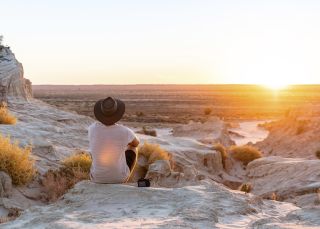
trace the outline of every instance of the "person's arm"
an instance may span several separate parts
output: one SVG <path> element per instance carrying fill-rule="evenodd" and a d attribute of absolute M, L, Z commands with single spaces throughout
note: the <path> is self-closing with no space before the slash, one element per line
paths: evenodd
<path fill-rule="evenodd" d="M 133 147 L 137 147 L 139 144 L 140 143 L 138 139 L 135 137 L 133 141 L 128 144 L 129 146 Z"/>
<path fill-rule="evenodd" d="M 128 146 L 136 148 L 134 147 L 137 147 L 139 144 L 139 140 L 135 133 L 131 130 L 132 129 L 127 128 L 128 144 Z"/>

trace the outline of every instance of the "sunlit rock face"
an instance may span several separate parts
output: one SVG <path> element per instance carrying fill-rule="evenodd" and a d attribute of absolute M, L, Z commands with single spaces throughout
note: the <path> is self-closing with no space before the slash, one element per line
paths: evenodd
<path fill-rule="evenodd" d="M 319 197 L 320 184 L 319 180 L 320 174 L 320 160 L 307 160 L 299 158 L 285 158 L 274 156 L 270 157 L 261 158 L 250 163 L 247 167 L 247 182 L 252 185 L 252 193 L 259 196 L 293 203 L 301 207 L 320 207 L 320 195 Z"/>
<path fill-rule="evenodd" d="M 312 116 L 313 109 L 309 107 L 305 107 L 302 115 L 296 115 L 294 113 L 290 116 L 277 121 L 272 122 L 265 127 L 270 131 L 268 137 L 262 141 L 255 144 L 256 148 L 257 147 L 263 152 L 264 156 L 277 156 L 293 158 L 297 158 L 316 159 L 316 152 L 320 147 L 320 118 Z"/>
<path fill-rule="evenodd" d="M 9 97 L 16 97 L 26 99 L 31 98 L 32 96 L 31 82 L 27 79 L 24 78 L 24 73 L 22 63 L 18 62 L 13 53 L 9 47 L 0 46 L 0 97 L 5 100 Z"/>

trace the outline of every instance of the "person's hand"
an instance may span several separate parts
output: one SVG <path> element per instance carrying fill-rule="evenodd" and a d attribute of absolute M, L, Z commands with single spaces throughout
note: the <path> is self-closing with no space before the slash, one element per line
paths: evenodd
<path fill-rule="evenodd" d="M 140 143 L 138 139 L 136 137 L 133 141 L 128 144 L 129 146 L 133 147 L 137 147 L 139 144 Z"/>

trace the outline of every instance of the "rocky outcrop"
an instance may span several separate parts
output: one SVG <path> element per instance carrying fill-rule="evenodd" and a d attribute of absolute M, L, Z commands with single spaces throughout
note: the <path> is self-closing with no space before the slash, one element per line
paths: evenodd
<path fill-rule="evenodd" d="M 299 212 L 299 208 L 291 204 L 272 201 L 255 199 L 253 196 L 229 190 L 214 182 L 204 181 L 200 185 L 177 188 L 140 188 L 128 185 L 118 185 L 96 184 L 87 181 L 79 183 L 57 203 L 43 207 L 32 207 L 13 222 L 3 224 L 1 228 L 47 228 L 49 224 L 51 228 L 132 228 L 233 228 L 237 227 L 246 228 L 252 227 L 257 228 L 274 228 L 275 223 L 280 228 L 286 228 L 290 224 L 296 224 L 302 227 L 319 225 L 319 213 L 312 211 L 313 216 Z"/>
<path fill-rule="evenodd" d="M 9 47 L 0 46 L 0 97 L 1 101 L 7 100 L 7 97 L 16 97 L 26 99 L 31 98 L 32 96 L 31 82 L 24 78 L 24 73 L 22 64 L 18 62 L 14 55 Z"/>
<path fill-rule="evenodd" d="M 231 139 L 228 132 L 228 128 L 223 120 L 217 117 L 213 117 L 203 123 L 190 121 L 192 122 L 187 124 L 179 125 L 173 128 L 173 136 L 180 137 L 188 137 L 199 141 L 206 144 L 219 143 L 223 144 L 225 146 L 230 146 L 236 144 Z"/>
<path fill-rule="evenodd" d="M 258 195 L 262 197 L 275 199 L 277 200 L 291 202 L 296 204 L 301 207 L 314 206 L 320 206 L 320 160 L 308 160 L 296 158 L 267 157 L 265 158 L 257 159 L 247 165 L 247 182 L 251 184 L 253 194 Z"/>
<path fill-rule="evenodd" d="M 254 145 L 259 148 L 263 152 L 265 156 L 278 156 L 294 158 L 298 157 L 301 158 L 314 159 L 316 158 L 315 153 L 316 151 L 320 150 L 320 118 L 308 117 L 309 116 L 297 118 L 296 115 L 292 117 L 288 117 L 281 120 L 270 123 L 265 125 L 269 132 L 268 137 L 264 140 Z"/>
<path fill-rule="evenodd" d="M 32 145 L 32 156 L 35 160 L 38 171 L 42 174 L 51 168 L 57 168 L 60 164 L 62 159 L 71 154 L 77 149 L 82 149 L 86 150 L 88 146 L 87 133 L 87 128 L 94 120 L 90 118 L 73 113 L 62 111 L 38 100 L 30 99 L 27 103 L 23 100 L 13 101 L 10 102 L 10 111 L 18 120 L 16 125 L 0 125 L 0 132 L 4 135 L 9 135 L 13 139 L 18 140 L 21 146 Z"/>

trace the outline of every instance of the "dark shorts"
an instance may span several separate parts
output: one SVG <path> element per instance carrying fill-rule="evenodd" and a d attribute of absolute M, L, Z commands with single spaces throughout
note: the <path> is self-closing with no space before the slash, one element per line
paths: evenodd
<path fill-rule="evenodd" d="M 126 161 L 127 164 L 130 170 L 131 171 L 132 171 L 135 165 L 137 159 L 137 155 L 135 151 L 133 150 L 129 149 L 125 151 Z"/>

